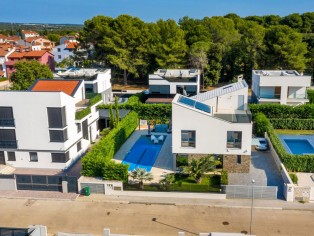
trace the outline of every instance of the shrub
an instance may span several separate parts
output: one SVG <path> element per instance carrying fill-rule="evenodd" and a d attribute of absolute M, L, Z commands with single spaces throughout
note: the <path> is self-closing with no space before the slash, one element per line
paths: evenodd
<path fill-rule="evenodd" d="M 80 111 L 76 112 L 75 116 L 76 120 L 80 120 L 91 113 L 91 111 L 90 107 L 88 107 Z"/>
<path fill-rule="evenodd" d="M 177 156 L 176 159 L 176 166 L 179 167 L 188 166 L 188 157 L 186 156 Z"/>
<path fill-rule="evenodd" d="M 262 113 L 258 113 L 256 116 L 255 121 L 256 121 L 257 133 L 258 136 L 264 136 L 264 134 L 267 130 L 268 126 L 269 128 L 270 123 L 266 116 Z"/>
<path fill-rule="evenodd" d="M 102 95 L 101 94 L 97 94 L 96 96 L 91 97 L 89 102 L 90 104 L 89 105 L 91 106 L 102 100 Z"/>
<path fill-rule="evenodd" d="M 125 184 L 128 180 L 128 165 L 123 164 L 119 164 L 112 161 L 110 161 L 104 163 L 102 171 L 103 171 L 103 176 L 104 180 L 116 180 L 123 181 Z"/>
<path fill-rule="evenodd" d="M 228 172 L 226 170 L 222 170 L 221 173 L 221 177 L 220 181 L 221 185 L 228 185 Z"/>
<path fill-rule="evenodd" d="M 290 119 L 270 119 L 270 121 L 275 129 L 284 129 L 301 130 L 313 130 L 314 128 L 314 119 L 292 119 L 288 118 Z"/>
<path fill-rule="evenodd" d="M 108 161 L 109 163 L 116 152 L 133 132 L 137 126 L 138 122 L 138 115 L 134 112 L 130 112 L 125 118 L 121 120 L 117 127 L 113 129 L 95 145 L 93 146 L 92 150 L 85 155 L 82 160 L 82 175 L 87 176 L 104 176 L 104 167 Z"/>
<path fill-rule="evenodd" d="M 308 98 L 310 103 L 314 103 L 314 90 L 307 90 L 307 92 Z"/>
<path fill-rule="evenodd" d="M 298 178 L 296 174 L 294 173 L 289 173 L 289 175 L 291 179 L 294 184 L 298 184 Z"/>

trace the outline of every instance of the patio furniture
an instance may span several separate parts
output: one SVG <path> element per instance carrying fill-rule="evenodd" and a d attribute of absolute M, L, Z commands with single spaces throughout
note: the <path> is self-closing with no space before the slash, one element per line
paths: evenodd
<path fill-rule="evenodd" d="M 155 140 L 157 138 L 153 135 L 151 135 L 151 141 Z"/>
<path fill-rule="evenodd" d="M 164 141 L 164 136 L 162 134 L 160 137 L 159 135 L 158 141 L 164 142 L 162 141 Z"/>
<path fill-rule="evenodd" d="M 158 144 L 158 142 L 159 142 L 157 138 L 155 137 L 154 141 L 153 139 L 154 144 Z"/>

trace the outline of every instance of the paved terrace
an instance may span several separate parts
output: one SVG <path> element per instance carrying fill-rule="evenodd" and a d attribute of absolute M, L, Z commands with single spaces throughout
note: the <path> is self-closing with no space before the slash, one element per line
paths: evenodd
<path fill-rule="evenodd" d="M 165 135 L 167 136 L 159 153 L 155 163 L 151 171 L 154 177 L 154 181 L 158 182 L 165 174 L 174 172 L 173 171 L 173 158 L 171 146 L 172 140 L 172 135 L 167 133 L 160 133 L 152 132 L 152 134 L 157 136 L 161 135 Z M 149 134 L 147 129 L 140 130 L 136 129 L 133 133 L 117 152 L 114 157 L 114 160 L 118 162 L 122 162 L 122 161 L 133 146 L 136 141 L 138 140 L 141 135 L 145 135 Z"/>

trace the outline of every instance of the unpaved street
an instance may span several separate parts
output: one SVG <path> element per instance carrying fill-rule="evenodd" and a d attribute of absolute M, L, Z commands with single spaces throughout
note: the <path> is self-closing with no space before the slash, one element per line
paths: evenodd
<path fill-rule="evenodd" d="M 103 227 L 110 228 L 112 233 L 118 233 L 142 235 L 176 235 L 180 231 L 184 231 L 189 235 L 196 235 L 200 232 L 234 232 L 249 231 L 250 213 L 250 209 L 230 208 L 185 205 L 179 206 L 171 205 L 121 204 L 117 203 L 93 202 L 65 201 L 10 199 L 0 199 L 1 212 L 0 223 L 1 227 L 26 227 L 32 224 L 39 224 L 46 225 L 50 234 L 60 231 L 65 232 L 90 233 L 97 235 L 101 235 Z M 253 222 L 253 233 L 257 235 L 313 235 L 314 226 L 313 222 L 314 216 L 313 211 L 280 210 L 258 209 L 254 209 Z"/>

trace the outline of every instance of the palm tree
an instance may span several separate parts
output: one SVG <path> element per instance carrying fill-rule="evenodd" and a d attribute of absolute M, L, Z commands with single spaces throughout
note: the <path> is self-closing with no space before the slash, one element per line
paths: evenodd
<path fill-rule="evenodd" d="M 194 178 L 197 183 L 201 182 L 201 177 L 202 179 L 203 174 L 207 172 L 215 169 L 216 167 L 220 162 L 220 161 L 214 159 L 214 156 L 212 156 L 208 155 L 208 156 L 200 158 L 201 159 L 192 159 L 192 160 L 189 164 L 189 165 L 184 168 L 184 172 L 188 173 L 190 176 Z"/>
<path fill-rule="evenodd" d="M 169 186 L 169 185 L 174 183 L 175 181 L 175 176 L 172 172 L 171 174 L 167 174 L 164 178 L 165 179 L 160 180 L 159 183 L 166 188 L 167 191 Z"/>
<path fill-rule="evenodd" d="M 143 186 L 143 181 L 149 181 L 153 180 L 153 177 L 151 173 L 146 171 L 145 169 L 137 168 L 133 170 L 130 175 L 134 180 L 138 180 L 139 182 L 139 188 L 142 189 L 143 189 L 144 185 Z"/>

